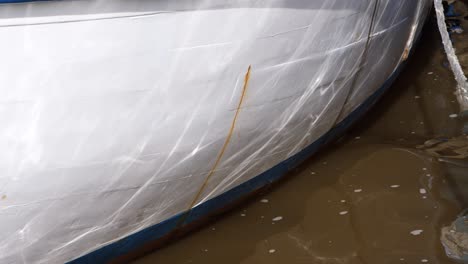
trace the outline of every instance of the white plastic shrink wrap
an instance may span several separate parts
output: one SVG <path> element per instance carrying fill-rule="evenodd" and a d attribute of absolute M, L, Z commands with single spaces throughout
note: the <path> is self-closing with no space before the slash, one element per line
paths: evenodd
<path fill-rule="evenodd" d="M 431 0 L 156 0 L 74 0 L 9 3 L 14 0 L 0 0 L 0 263 L 61 263 L 72 260 L 189 210 L 255 177 L 302 150 L 339 123 L 379 88 L 406 58 L 425 20 Z"/>

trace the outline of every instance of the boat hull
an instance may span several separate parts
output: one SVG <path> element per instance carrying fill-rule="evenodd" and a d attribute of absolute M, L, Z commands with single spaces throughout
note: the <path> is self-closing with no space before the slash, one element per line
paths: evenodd
<path fill-rule="evenodd" d="M 78 262 L 104 262 L 126 254 L 149 242 L 162 238 L 277 180 L 350 125 L 384 89 L 379 90 L 404 62 L 424 21 L 430 1 L 391 0 L 369 1 L 360 0 L 320 1 L 265 1 L 253 4 L 248 1 L 222 1 L 215 4 L 208 1 L 139 1 L 63 1 L 0 5 L 0 38 L 8 40 L 0 43 L 0 57 L 7 62 L 0 65 L 2 95 L 0 113 L 4 130 L 0 132 L 1 159 L 0 194 L 0 229 L 5 238 L 0 245 L 1 263 L 58 263 L 74 260 Z"/>

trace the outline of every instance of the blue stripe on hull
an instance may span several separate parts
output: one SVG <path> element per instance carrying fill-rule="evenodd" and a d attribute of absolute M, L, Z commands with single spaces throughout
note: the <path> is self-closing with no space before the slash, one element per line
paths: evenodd
<path fill-rule="evenodd" d="M 323 146 L 344 133 L 352 124 L 363 116 L 389 88 L 401 71 L 405 63 L 402 63 L 398 68 L 384 84 L 384 85 L 371 96 L 340 123 L 316 141 L 297 154 L 273 167 L 269 170 L 250 180 L 204 203 L 193 208 L 192 210 L 178 214 L 167 220 L 153 226 L 147 228 L 127 237 L 97 250 L 70 262 L 74 264 L 89 263 L 105 263 L 136 250 L 140 247 L 146 244 L 164 237 L 168 235 L 179 227 L 198 221 L 215 212 L 264 187 L 277 181 L 302 162 L 317 152 Z"/>

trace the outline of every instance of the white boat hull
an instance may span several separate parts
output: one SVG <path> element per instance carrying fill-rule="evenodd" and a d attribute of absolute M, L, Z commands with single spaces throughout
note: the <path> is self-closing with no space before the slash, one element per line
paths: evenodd
<path fill-rule="evenodd" d="M 0 87 L 2 96 L 0 100 L 0 173 L 0 263 L 59 263 L 72 260 L 197 207 L 256 177 L 305 149 L 338 124 L 381 87 L 406 58 L 430 6 L 430 0 L 379 0 L 337 0 L 333 1 L 287 0 L 247 1 L 240 0 L 192 1 L 103 0 L 99 1 L 68 1 L 0 4 Z"/>

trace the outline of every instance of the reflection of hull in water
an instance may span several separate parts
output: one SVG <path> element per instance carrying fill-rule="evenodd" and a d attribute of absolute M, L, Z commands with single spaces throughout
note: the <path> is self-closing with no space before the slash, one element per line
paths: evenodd
<path fill-rule="evenodd" d="M 350 0 L 325 1 L 285 0 L 262 1 L 256 4 L 245 1 L 183 1 L 107 0 L 94 3 L 90 1 L 66 1 L 0 5 L 0 37 L 6 41 L 1 41 L 0 87 L 2 91 L 0 144 L 3 150 L 0 162 L 0 228 L 3 238 L 0 244 L 1 263 L 41 262 L 46 263 L 64 262 L 100 249 L 78 260 L 93 262 L 106 260 L 135 249 L 138 245 L 163 236 L 279 178 L 324 143 L 324 134 L 338 126 L 330 135 L 340 132 L 353 118 L 346 118 L 390 77 L 405 58 L 429 6 L 430 0 L 382 0 L 378 1 Z"/>

